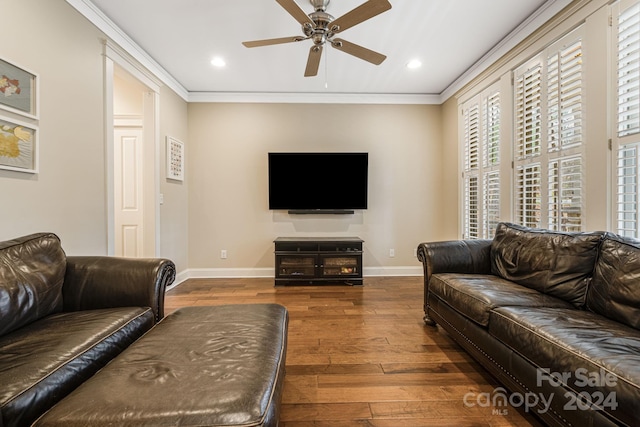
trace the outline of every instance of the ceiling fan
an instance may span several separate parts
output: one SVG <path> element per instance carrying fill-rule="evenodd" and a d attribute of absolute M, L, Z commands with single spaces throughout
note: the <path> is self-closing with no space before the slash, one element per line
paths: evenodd
<path fill-rule="evenodd" d="M 314 42 L 310 49 L 304 76 L 308 77 L 317 75 L 324 44 L 328 41 L 332 47 L 379 66 L 385 60 L 386 56 L 358 45 L 339 38 L 333 37 L 343 31 L 391 9 L 391 5 L 388 0 L 369 0 L 359 6 L 336 19 L 325 11 L 331 0 L 309 0 L 315 11 L 307 15 L 294 0 L 276 0 L 289 14 L 301 24 L 304 36 L 295 36 L 243 42 L 243 45 L 250 48 L 301 41 L 310 39 Z"/>

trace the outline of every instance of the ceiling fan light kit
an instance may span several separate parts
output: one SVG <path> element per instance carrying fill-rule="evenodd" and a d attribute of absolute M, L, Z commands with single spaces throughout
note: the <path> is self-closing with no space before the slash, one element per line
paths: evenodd
<path fill-rule="evenodd" d="M 376 65 L 380 64 L 386 59 L 385 55 L 339 38 L 333 37 L 343 31 L 378 15 L 392 8 L 388 0 L 369 0 L 359 6 L 336 19 L 325 11 L 331 0 L 309 0 L 315 11 L 307 15 L 294 0 L 276 0 L 288 13 L 302 25 L 303 36 L 296 36 L 243 42 L 243 45 L 250 48 L 308 40 L 312 40 L 313 44 L 310 49 L 305 72 L 305 77 L 316 76 L 319 68 L 323 47 L 327 42 L 336 49 Z"/>

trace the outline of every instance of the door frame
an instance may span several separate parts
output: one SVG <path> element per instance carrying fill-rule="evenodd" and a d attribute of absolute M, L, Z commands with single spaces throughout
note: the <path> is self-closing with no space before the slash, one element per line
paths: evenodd
<path fill-rule="evenodd" d="M 105 158 L 107 222 L 106 226 L 107 240 L 107 254 L 113 256 L 115 252 L 114 154 L 114 76 L 116 72 L 124 71 L 136 79 L 148 89 L 144 99 L 143 129 L 146 147 L 153 147 L 153 154 L 150 159 L 148 152 L 143 160 L 146 165 L 153 165 L 144 174 L 144 205 L 145 217 L 144 256 L 151 257 L 158 256 L 160 252 L 160 211 L 158 202 L 160 191 L 160 147 L 159 122 L 160 82 L 133 58 L 115 44 L 105 39 L 104 44 L 104 88 Z"/>

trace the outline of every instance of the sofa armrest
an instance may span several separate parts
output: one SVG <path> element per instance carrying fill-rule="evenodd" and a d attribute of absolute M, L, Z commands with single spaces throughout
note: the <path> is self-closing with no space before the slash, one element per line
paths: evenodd
<path fill-rule="evenodd" d="M 418 260 L 422 262 L 426 279 L 430 278 L 431 274 L 444 272 L 461 273 L 489 274 L 491 270 L 490 255 L 491 239 L 476 239 L 474 240 L 460 240 L 436 242 L 428 242 L 419 244 L 417 251 Z"/>
<path fill-rule="evenodd" d="M 153 310 L 156 322 L 164 316 L 164 300 L 166 287 L 174 282 L 176 273 L 174 263 L 168 259 L 156 258 L 123 258 L 103 256 L 68 256 L 66 273 L 62 291 L 65 311 L 74 311 L 92 309 L 133 306 L 149 307 Z"/>
<path fill-rule="evenodd" d="M 432 274 L 439 273 L 458 273 L 481 274 L 490 274 L 491 270 L 491 261 L 490 254 L 492 240 L 488 239 L 477 239 L 473 240 L 459 240 L 419 243 L 417 250 L 417 259 L 422 262 L 424 275 L 424 306 L 425 316 L 424 321 L 428 324 L 434 324 L 428 315 L 428 299 L 429 283 Z"/>

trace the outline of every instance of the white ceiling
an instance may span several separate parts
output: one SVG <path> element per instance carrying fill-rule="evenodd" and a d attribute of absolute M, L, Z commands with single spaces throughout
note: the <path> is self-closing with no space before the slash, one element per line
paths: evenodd
<path fill-rule="evenodd" d="M 164 74 L 183 96 L 214 97 L 231 93 L 237 96 L 303 94 L 330 96 L 350 95 L 417 96 L 421 99 L 440 99 L 508 50 L 568 4 L 569 0 L 390 0 L 391 9 L 341 33 L 341 38 L 386 55 L 387 59 L 377 66 L 330 47 L 325 47 L 318 75 L 314 77 L 303 76 L 311 41 L 252 48 L 243 47 L 243 41 L 302 35 L 301 25 L 274 0 L 66 0 L 118 42 L 124 40 L 133 56 L 138 56 L 141 48 L 145 59 Z M 366 0 L 331 0 L 327 12 L 337 18 L 361 4 Z M 420 69 L 410 70 L 405 66 L 411 59 L 418 59 L 424 64 Z M 215 57 L 223 57 L 227 66 L 218 69 L 209 63 Z M 308 0 L 295 0 L 307 14 L 314 10 Z"/>

